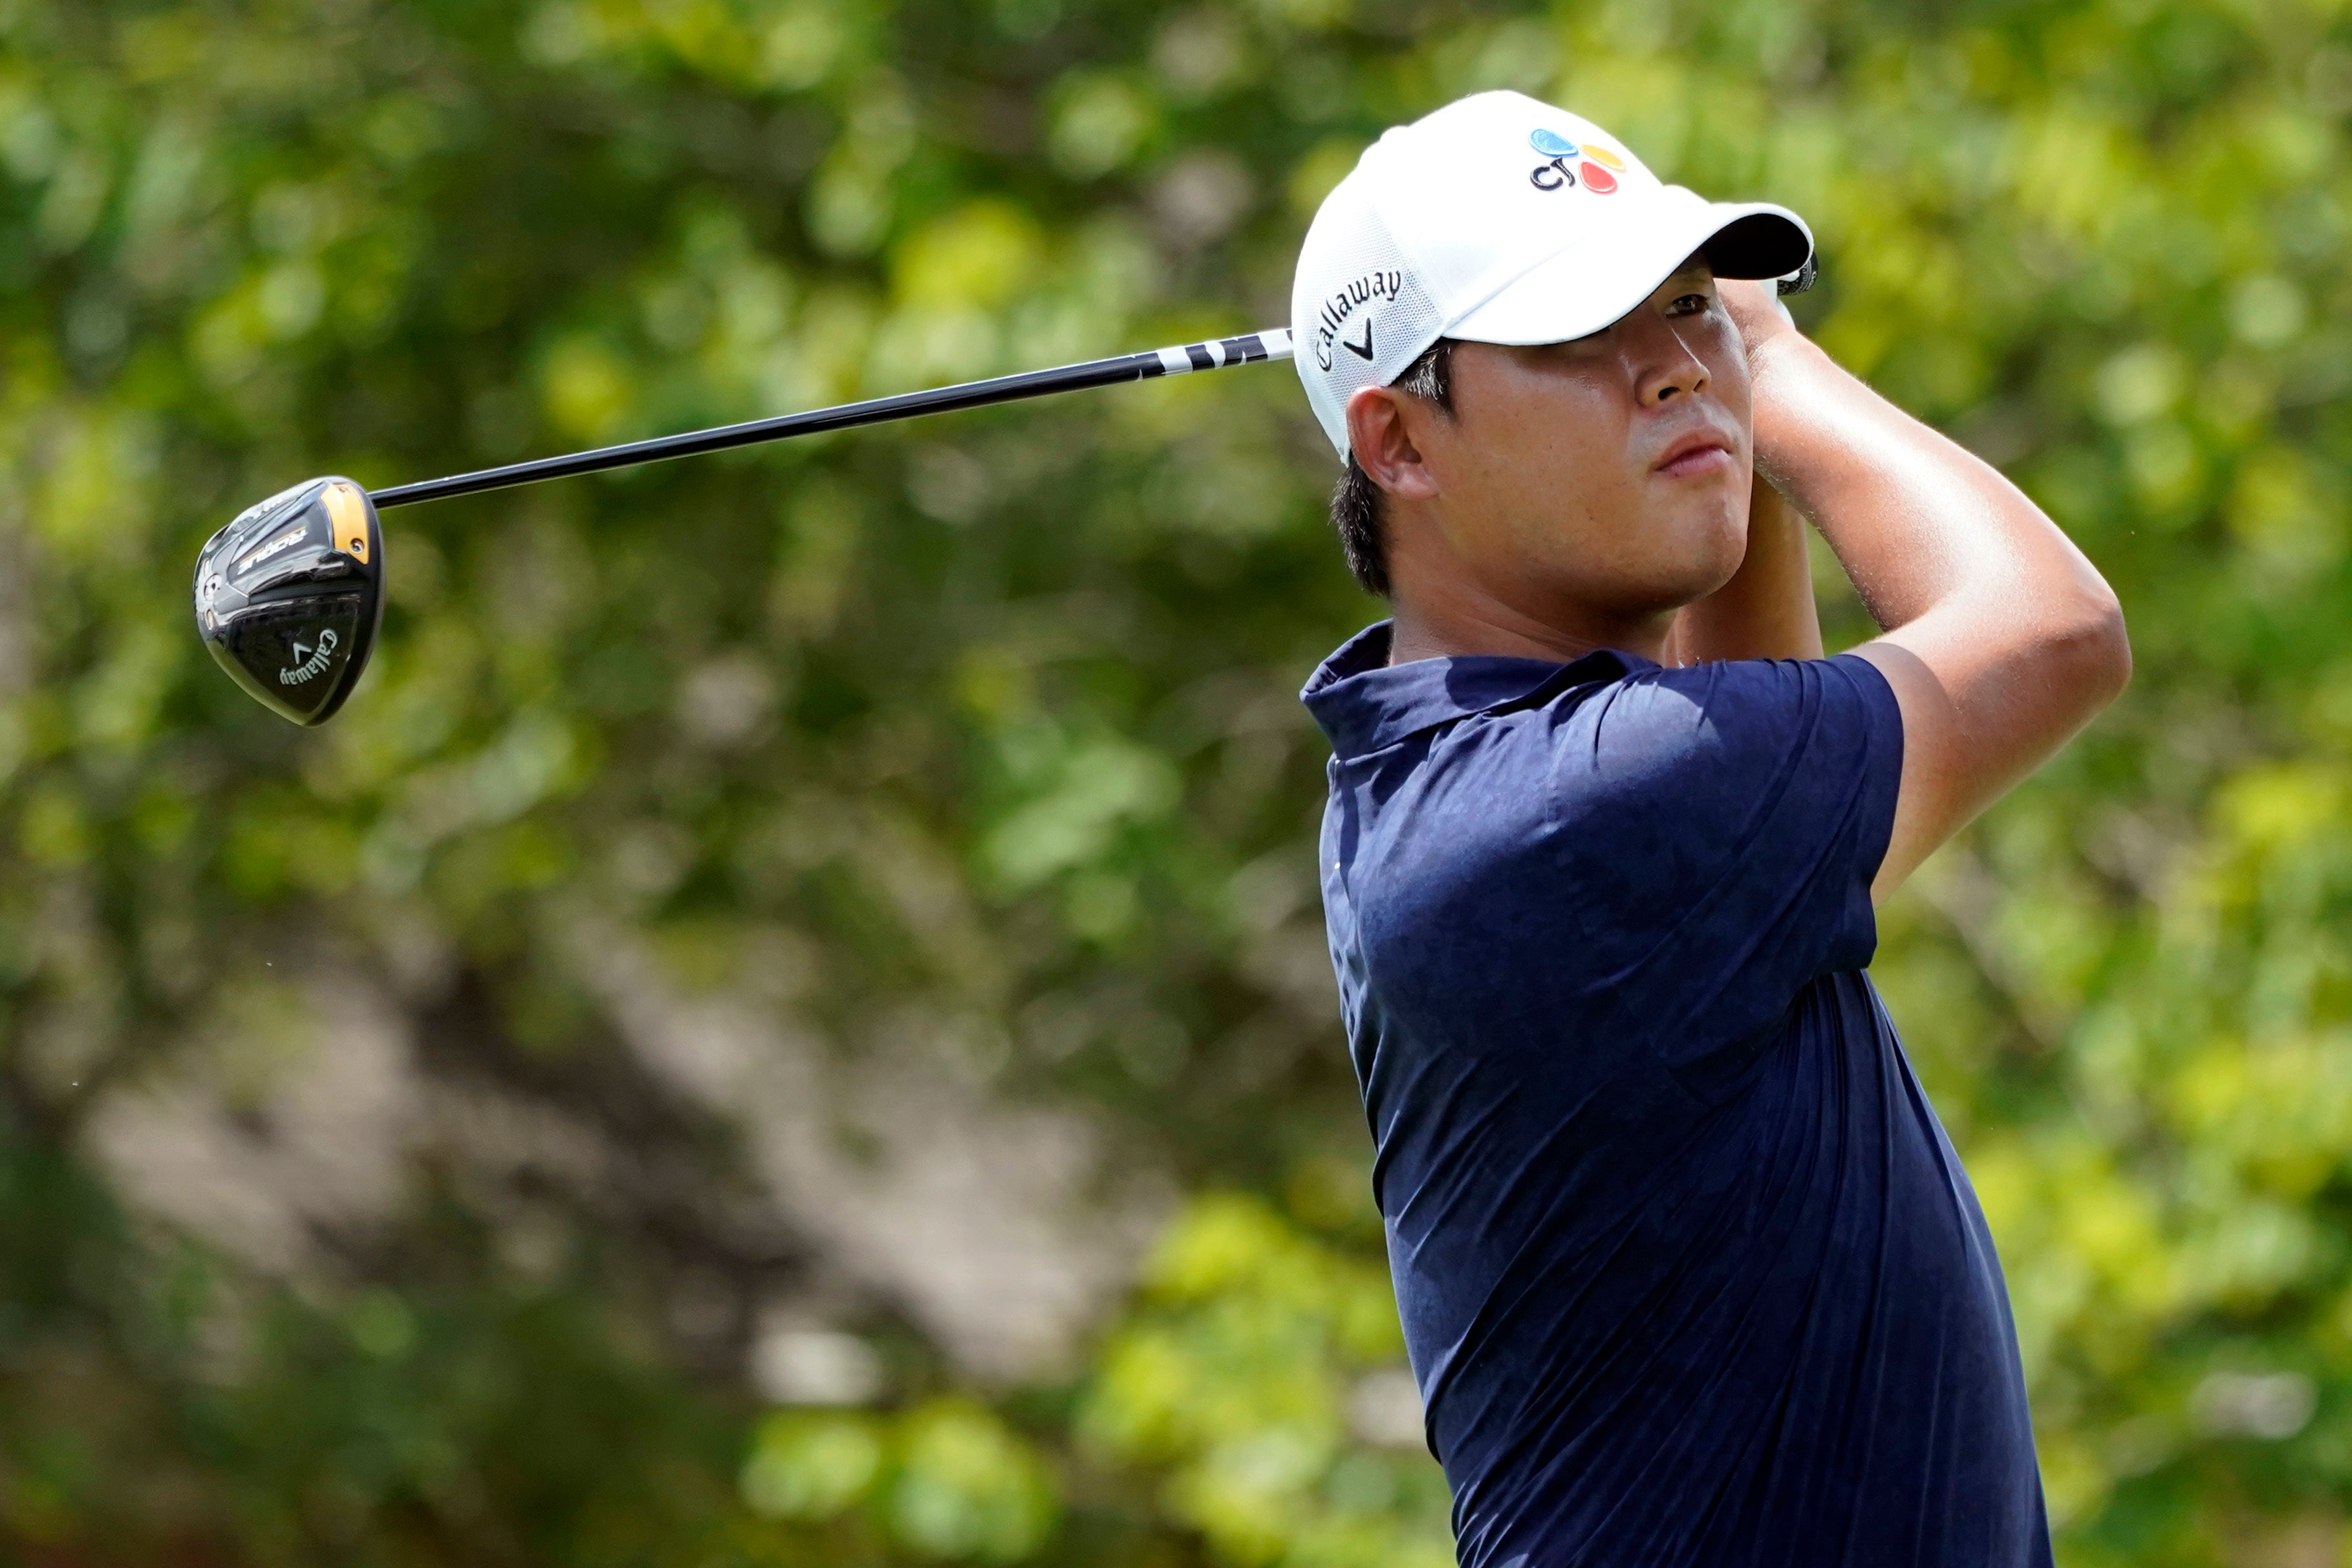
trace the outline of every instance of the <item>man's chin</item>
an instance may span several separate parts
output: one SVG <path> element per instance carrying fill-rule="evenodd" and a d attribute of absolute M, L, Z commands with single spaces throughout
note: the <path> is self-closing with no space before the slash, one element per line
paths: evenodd
<path fill-rule="evenodd" d="M 1721 590 L 1734 578 L 1745 558 L 1745 529 L 1727 535 L 1719 533 L 1694 539 L 1688 550 L 1678 552 L 1671 563 L 1663 563 L 1657 573 L 1654 596 L 1645 594 L 1661 610 L 1675 611 L 1701 601 Z"/>

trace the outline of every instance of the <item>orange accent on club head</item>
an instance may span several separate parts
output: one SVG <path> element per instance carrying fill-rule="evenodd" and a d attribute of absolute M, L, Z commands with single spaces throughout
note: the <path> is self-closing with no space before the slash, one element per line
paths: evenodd
<path fill-rule="evenodd" d="M 363 500 L 353 487 L 346 484 L 338 483 L 327 486 L 324 496 L 330 516 L 331 537 L 336 549 L 364 563 L 368 559 L 368 534 Z"/>

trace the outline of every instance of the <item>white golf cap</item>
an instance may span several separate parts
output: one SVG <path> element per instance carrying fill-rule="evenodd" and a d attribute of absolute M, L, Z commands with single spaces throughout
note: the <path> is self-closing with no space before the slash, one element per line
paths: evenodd
<path fill-rule="evenodd" d="M 1469 96 L 1383 135 L 1323 202 L 1303 243 L 1292 296 L 1296 365 L 1316 415 L 1340 455 L 1348 453 L 1345 404 L 1360 387 L 1388 384 L 1441 337 L 1515 345 L 1565 341 L 1602 329 L 1633 308 L 1696 252 L 1704 251 L 1718 277 L 1775 278 L 1800 272 L 1813 252 L 1811 232 L 1791 211 L 1767 204 L 1713 204 L 1684 187 L 1664 185 L 1614 138 L 1585 120 L 1514 91 L 1493 91 Z"/>

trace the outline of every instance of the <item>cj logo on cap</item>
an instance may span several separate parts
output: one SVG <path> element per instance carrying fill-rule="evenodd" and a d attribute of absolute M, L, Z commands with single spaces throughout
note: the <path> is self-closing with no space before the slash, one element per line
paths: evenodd
<path fill-rule="evenodd" d="M 1596 145 L 1582 146 L 1549 130 L 1538 129 L 1530 133 L 1528 144 L 1549 160 L 1532 170 L 1528 180 L 1539 190 L 1551 191 L 1573 186 L 1580 183 L 1594 194 L 1611 194 L 1619 188 L 1614 172 L 1622 172 L 1626 165 L 1618 156 Z"/>

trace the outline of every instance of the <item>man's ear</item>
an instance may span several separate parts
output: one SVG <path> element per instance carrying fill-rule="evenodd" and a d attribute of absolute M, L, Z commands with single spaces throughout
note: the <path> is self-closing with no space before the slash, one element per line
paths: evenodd
<path fill-rule="evenodd" d="M 1414 498 L 1430 498 L 1439 490 L 1413 438 L 1410 425 L 1420 423 L 1426 412 L 1392 386 L 1363 387 L 1350 396 L 1345 409 L 1351 455 L 1370 479 L 1389 495 Z"/>

